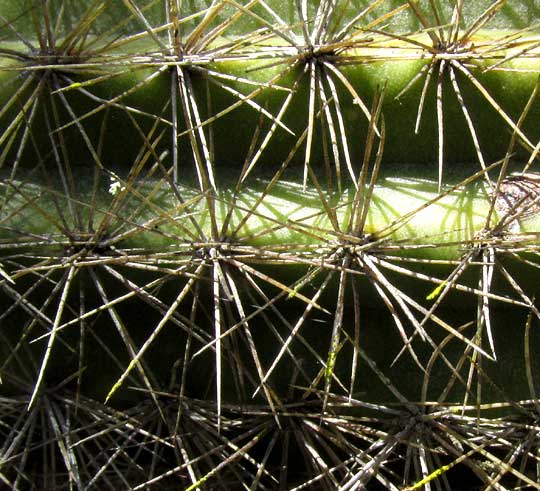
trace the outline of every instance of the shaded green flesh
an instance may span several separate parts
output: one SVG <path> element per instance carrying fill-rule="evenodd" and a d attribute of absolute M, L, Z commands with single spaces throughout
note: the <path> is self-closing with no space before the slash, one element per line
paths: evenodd
<path fill-rule="evenodd" d="M 334 373 L 350 391 L 353 353 L 351 342 L 357 343 L 363 354 L 355 371 L 354 397 L 363 401 L 387 404 L 399 402 L 373 371 L 366 360 L 373 361 L 407 400 L 436 400 L 453 376 L 440 353 L 436 353 L 431 344 L 413 336 L 411 346 L 424 366 L 432 356 L 435 362 L 428 375 L 424 375 L 406 350 L 394 361 L 403 348 L 403 339 L 372 284 L 364 278 L 351 276 L 348 281 L 347 305 L 340 337 L 345 346 L 336 354 Z M 86 327 L 82 332 L 80 322 L 68 323 L 74 314 L 68 309 L 61 322 L 69 324 L 58 333 L 46 374 L 47 386 L 53 386 L 62 382 L 68 373 L 74 373 L 84 366 L 81 378 L 83 394 L 103 400 L 130 361 L 130 355 L 107 310 L 103 310 L 103 299 L 97 295 L 88 268 L 80 268 L 68 299 L 71 309 L 81 303 L 80 292 L 84 292 L 84 309 L 91 314 L 84 320 Z M 193 296 L 189 294 L 176 309 L 174 320 L 168 322 L 141 359 L 142 366 L 150 370 L 158 383 L 166 385 L 175 372 L 174 364 L 186 356 L 186 341 L 191 338 L 191 351 L 187 366 L 186 396 L 215 400 L 215 362 L 211 266 L 198 281 L 197 316 L 191 317 Z M 492 325 L 497 361 L 482 359 L 482 369 L 486 378 L 481 398 L 484 403 L 503 400 L 508 401 L 528 398 L 529 390 L 526 379 L 523 334 L 527 316 L 526 308 L 510 308 L 498 302 L 491 302 Z M 330 302 L 322 304 L 330 311 L 313 310 L 295 334 L 289 347 L 266 382 L 279 398 L 287 399 L 291 383 L 304 387 L 317 377 L 323 362 L 330 360 L 331 332 L 328 326 L 334 316 L 336 285 L 335 280 L 325 292 Z M 297 298 L 283 296 L 262 314 L 256 309 L 264 304 L 262 298 L 250 290 L 239 271 L 232 268 L 247 317 L 247 327 L 264 370 L 269 370 L 293 327 L 305 313 L 306 305 Z M 228 335 L 223 339 L 222 378 L 223 403 L 265 403 L 263 393 L 252 399 L 258 380 L 250 380 L 242 390 L 234 385 L 238 373 L 254 373 L 253 353 L 245 344 L 245 331 L 238 314 L 230 316 L 223 310 L 222 332 Z M 31 316 L 18 309 L 3 319 L 2 359 L 6 361 L 10 349 L 25 331 L 25 340 L 41 339 L 18 349 L 18 359 L 9 361 L 11 369 L 22 363 L 21 372 L 31 373 L 38 368 L 44 353 L 50 330 L 38 323 L 31 328 Z M 116 305 L 114 310 L 135 345 L 141 347 L 160 323 L 164 312 L 141 297 L 135 296 Z M 476 328 L 470 309 L 463 310 L 447 307 L 475 303 L 468 294 L 454 294 L 436 312 L 436 316 L 455 327 L 469 325 L 460 332 L 468 339 L 473 340 Z M 454 337 L 441 326 L 429 321 L 425 327 L 432 341 L 438 345 L 446 336 L 454 338 L 443 348 L 444 356 L 455 366 L 473 356 L 473 351 L 465 342 Z M 147 291 L 166 304 L 171 304 L 185 285 L 187 278 L 181 275 L 167 277 L 162 273 L 161 283 Z M 135 369 L 110 401 L 116 407 L 131 404 L 146 396 L 131 388 L 143 386 L 139 374 Z M 17 278 L 17 289 L 28 292 L 26 299 L 39 306 L 51 293 L 51 287 L 44 283 L 37 289 L 31 289 L 37 278 Z M 94 265 L 93 270 L 101 280 L 108 298 L 112 300 L 131 291 L 101 267 Z M 143 288 L 149 280 L 160 276 L 147 272 L 138 274 L 135 267 L 117 265 L 112 268 Z M 389 275 L 389 279 L 407 295 L 430 291 L 420 283 Z M 361 312 L 359 338 L 355 333 L 354 308 L 350 305 L 353 282 L 360 293 L 358 306 Z M 463 381 L 453 381 L 451 389 L 444 401 L 457 404 L 464 399 Z M 322 272 L 299 292 L 313 295 L 327 273 Z M 14 389 L 8 376 L 2 387 L 2 394 L 17 393 L 21 387 Z M 57 306 L 57 298 L 41 312 L 52 317 Z M 487 354 L 492 355 L 485 330 L 481 345 Z M 257 281 L 270 297 L 280 291 Z M 532 330 L 530 346 L 538 342 L 538 330 Z M 531 360 L 534 375 L 540 361 L 534 356 Z M 414 334 L 414 328 L 406 323 L 404 327 L 409 337 Z M 191 355 L 206 346 L 206 350 L 196 358 Z M 224 309 L 230 301 L 222 291 Z M 421 384 L 425 378 L 427 392 L 424 397 Z M 79 352 L 81 339 L 84 339 L 84 352 Z M 292 378 L 300 366 L 304 372 Z M 102 308 L 101 313 L 92 313 L 95 308 Z"/>

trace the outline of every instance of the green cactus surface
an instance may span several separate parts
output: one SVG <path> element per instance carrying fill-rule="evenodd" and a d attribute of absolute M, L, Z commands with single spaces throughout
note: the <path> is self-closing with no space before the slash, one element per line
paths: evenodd
<path fill-rule="evenodd" d="M 540 5 L 534 0 L 0 0 L 0 489 L 19 490 L 425 490 L 540 489 L 538 422 L 540 416 L 539 295 L 540 171 Z"/>

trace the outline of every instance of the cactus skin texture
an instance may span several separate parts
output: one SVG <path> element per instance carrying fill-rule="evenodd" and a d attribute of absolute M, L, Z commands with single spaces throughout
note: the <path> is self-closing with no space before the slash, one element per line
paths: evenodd
<path fill-rule="evenodd" d="M 539 8 L 534 0 L 431 1 L 357 0 L 0 0 L 0 443 L 0 487 L 8 489 L 369 490 L 539 489 L 538 451 L 539 381 L 538 239 L 540 216 Z"/>

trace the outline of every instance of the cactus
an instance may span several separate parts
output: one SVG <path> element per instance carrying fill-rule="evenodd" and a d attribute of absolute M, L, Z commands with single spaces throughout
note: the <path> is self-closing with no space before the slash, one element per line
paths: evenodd
<path fill-rule="evenodd" d="M 276 0 L 0 0 L 0 338 L 0 478 L 6 489 L 459 489 L 539 489 L 537 422 L 540 406 L 537 396 L 537 252 L 540 206 L 538 81 L 540 45 L 535 23 L 538 8 L 532 0 L 482 1 Z"/>

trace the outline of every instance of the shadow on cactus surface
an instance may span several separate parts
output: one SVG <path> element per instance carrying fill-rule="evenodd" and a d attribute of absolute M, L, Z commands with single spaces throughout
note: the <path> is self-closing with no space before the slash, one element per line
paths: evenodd
<path fill-rule="evenodd" d="M 540 93 L 540 7 L 532 0 L 467 1 L 143 0 L 0 0 L 0 489 L 307 489 L 378 490 L 539 489 L 539 377 L 538 238 L 540 219 Z"/>

